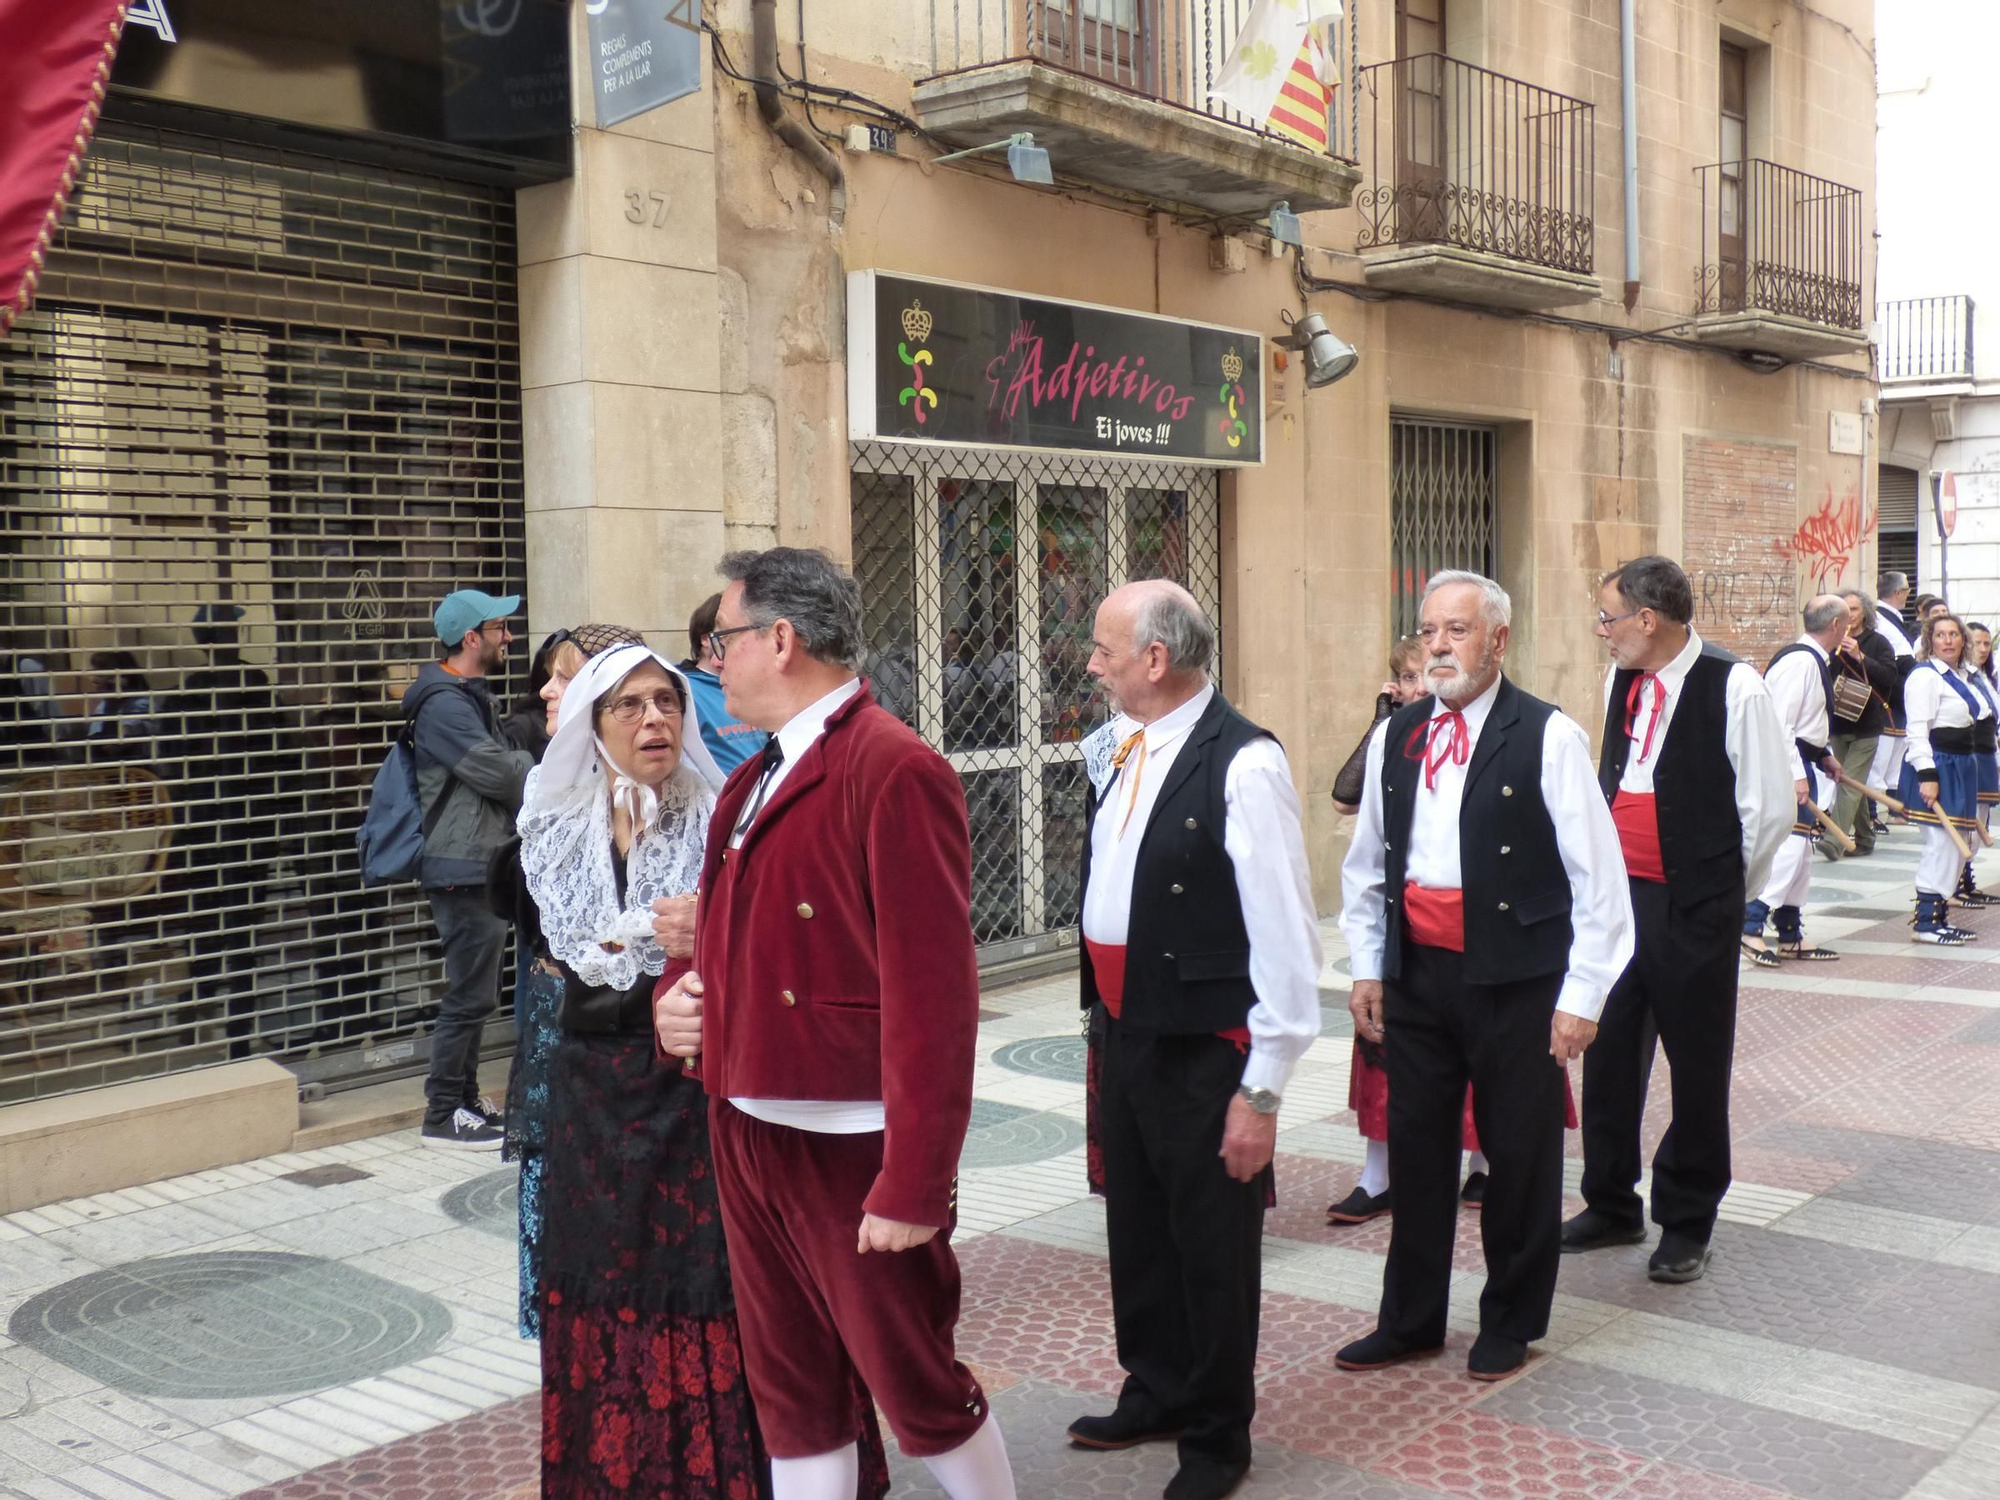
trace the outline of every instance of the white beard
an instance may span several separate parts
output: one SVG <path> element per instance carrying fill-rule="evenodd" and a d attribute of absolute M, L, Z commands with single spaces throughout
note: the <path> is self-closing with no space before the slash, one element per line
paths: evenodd
<path fill-rule="evenodd" d="M 1432 657 L 1430 669 L 1447 664 L 1452 668 L 1453 675 L 1441 683 L 1427 674 L 1427 681 L 1433 694 L 1441 700 L 1464 701 L 1472 697 L 1493 666 L 1494 656 L 1490 646 L 1476 667 L 1469 672 L 1456 654 L 1444 658 Z"/>

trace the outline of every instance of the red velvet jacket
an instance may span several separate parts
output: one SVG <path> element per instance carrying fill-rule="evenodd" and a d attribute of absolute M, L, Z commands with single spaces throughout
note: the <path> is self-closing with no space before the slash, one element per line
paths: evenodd
<path fill-rule="evenodd" d="M 864 1210 L 897 1221 L 943 1227 L 955 1204 L 956 1168 L 970 1114 L 979 992 L 970 915 L 971 844 L 961 783 L 946 761 L 873 699 L 864 683 L 788 773 L 735 851 L 727 842 L 762 772 L 757 758 L 742 764 L 725 785 L 711 820 L 694 965 L 704 984 L 702 1078 L 710 1095 L 752 1098 L 883 1101 L 887 1120 L 883 1165 Z"/>

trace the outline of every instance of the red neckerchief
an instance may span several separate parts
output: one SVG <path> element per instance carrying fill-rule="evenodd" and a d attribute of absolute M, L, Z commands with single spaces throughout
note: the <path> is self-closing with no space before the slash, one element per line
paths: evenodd
<path fill-rule="evenodd" d="M 1470 750 L 1469 734 L 1463 715 L 1459 711 L 1446 709 L 1428 719 L 1410 734 L 1403 753 L 1407 759 L 1424 763 L 1426 789 L 1435 790 L 1437 772 L 1447 762 L 1462 766 L 1468 762 Z M 1438 725 L 1446 726 L 1447 731 L 1440 745 L 1437 730 Z"/>
<path fill-rule="evenodd" d="M 1655 733 L 1664 709 L 1665 689 L 1657 674 L 1648 672 L 1635 679 L 1628 692 L 1625 730 L 1628 740 L 1634 738 L 1635 727 L 1646 685 L 1650 683 L 1654 690 L 1654 702 L 1639 760 L 1642 764 L 1649 756 Z"/>

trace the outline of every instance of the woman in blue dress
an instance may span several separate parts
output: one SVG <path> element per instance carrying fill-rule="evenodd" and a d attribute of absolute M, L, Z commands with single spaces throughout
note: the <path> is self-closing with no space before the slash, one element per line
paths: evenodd
<path fill-rule="evenodd" d="M 1994 707 L 1979 688 L 1970 681 L 1965 665 L 1966 632 L 1961 621 L 1947 613 L 1934 616 L 1922 626 L 1918 649 L 1922 660 L 1907 680 L 1904 694 L 1908 729 L 1907 748 L 1899 794 L 1912 823 L 1924 830 L 1925 839 L 1917 868 L 1913 941 L 1956 946 L 1972 940 L 1976 934 L 1949 923 L 1949 897 L 1958 890 L 1966 862 L 1946 829 L 1948 825 L 1966 839 L 1977 836 L 1980 787 L 1994 782 Z"/>

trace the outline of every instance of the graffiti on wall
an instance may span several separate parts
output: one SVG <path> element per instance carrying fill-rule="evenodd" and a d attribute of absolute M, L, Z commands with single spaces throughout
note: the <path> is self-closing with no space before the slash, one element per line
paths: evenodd
<path fill-rule="evenodd" d="M 1851 490 L 1837 501 L 1830 485 L 1820 507 L 1796 528 L 1791 537 L 1778 539 L 1774 545 L 1779 556 L 1793 562 L 1802 592 L 1821 593 L 1840 585 L 1852 561 L 1858 557 L 1861 544 L 1875 530 L 1877 515 L 1872 509 L 1865 512 L 1857 493 Z"/>

